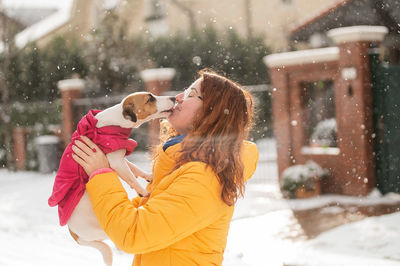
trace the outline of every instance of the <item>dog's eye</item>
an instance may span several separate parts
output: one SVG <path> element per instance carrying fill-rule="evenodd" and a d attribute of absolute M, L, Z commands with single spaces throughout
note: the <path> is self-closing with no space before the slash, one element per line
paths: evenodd
<path fill-rule="evenodd" d="M 157 99 L 151 94 L 149 95 L 150 97 L 148 99 L 147 103 L 152 102 L 153 102 Z"/>

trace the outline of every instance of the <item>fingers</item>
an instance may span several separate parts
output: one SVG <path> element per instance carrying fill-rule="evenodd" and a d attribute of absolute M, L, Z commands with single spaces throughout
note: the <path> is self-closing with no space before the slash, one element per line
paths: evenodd
<path fill-rule="evenodd" d="M 148 182 L 152 182 L 153 178 L 153 175 L 148 173 L 145 173 L 143 176 L 144 179 Z"/>
<path fill-rule="evenodd" d="M 83 160 L 86 162 L 87 158 L 88 158 L 89 154 L 81 148 L 82 145 L 86 145 L 82 143 L 83 144 L 78 145 L 78 143 L 74 143 L 78 146 L 72 145 L 72 147 L 73 153 L 78 156 Z M 93 153 L 92 151 L 91 153 Z"/>
<path fill-rule="evenodd" d="M 76 140 L 72 148 L 73 153 L 72 154 L 73 159 L 80 165 L 82 166 L 85 171 L 89 176 L 97 169 L 110 167 L 108 160 L 106 156 L 102 150 L 94 143 L 90 139 L 85 136 L 81 136 L 82 141 Z"/>
<path fill-rule="evenodd" d="M 74 144 L 73 146 L 72 144 L 72 150 L 82 158 L 83 154 L 81 153 L 85 153 L 85 155 L 92 155 L 94 152 L 84 143 L 82 141 L 76 140 Z"/>
<path fill-rule="evenodd" d="M 81 138 L 84 142 L 91 150 L 95 152 L 95 151 L 99 151 L 100 149 L 92 140 L 85 136 L 80 136 Z"/>
<path fill-rule="evenodd" d="M 79 164 L 83 167 L 85 168 L 87 164 L 83 159 L 76 155 L 77 154 L 72 153 L 72 158 Z"/>

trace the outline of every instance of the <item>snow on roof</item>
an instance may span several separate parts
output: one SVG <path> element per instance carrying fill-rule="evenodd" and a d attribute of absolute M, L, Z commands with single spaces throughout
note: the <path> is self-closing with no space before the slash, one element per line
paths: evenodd
<path fill-rule="evenodd" d="M 339 47 L 328 47 L 326 48 L 312 49 L 288 52 L 284 53 L 272 54 L 264 57 L 264 63 L 269 67 L 279 67 L 293 65 L 303 64 L 316 63 L 330 61 L 334 61 L 338 59 L 339 55 Z"/>
<path fill-rule="evenodd" d="M 4 0 L 2 3 L 6 13 L 15 19 L 28 26 L 22 31 L 16 35 L 15 40 L 17 47 L 21 48 L 30 42 L 35 41 L 67 23 L 71 17 L 71 11 L 73 0 L 61 0 L 57 1 L 51 0 L 37 0 L 33 1 L 29 0 Z M 26 17 L 27 11 L 30 17 Z"/>
<path fill-rule="evenodd" d="M 56 1 L 52 0 L 33 0 L 35 1 L 29 0 L 3 0 L 2 3 L 3 7 L 7 9 L 10 8 L 23 8 L 21 7 L 28 8 L 52 8 L 61 9 L 69 5 L 71 1 L 72 0 L 60 0 Z"/>
<path fill-rule="evenodd" d="M 56 12 L 57 12 L 57 8 L 33 8 L 27 7 L 25 8 L 7 8 L 5 11 L 8 17 L 12 18 L 23 25 L 25 27 L 27 27 L 43 19 Z"/>

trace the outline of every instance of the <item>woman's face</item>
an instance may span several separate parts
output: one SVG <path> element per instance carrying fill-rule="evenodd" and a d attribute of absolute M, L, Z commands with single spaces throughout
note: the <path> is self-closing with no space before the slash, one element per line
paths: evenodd
<path fill-rule="evenodd" d="M 171 114 L 169 115 L 168 120 L 172 126 L 180 135 L 188 133 L 192 128 L 194 122 L 196 118 L 200 115 L 202 106 L 203 104 L 201 90 L 201 78 L 199 78 L 187 89 L 182 93 L 176 95 L 176 104 Z"/>

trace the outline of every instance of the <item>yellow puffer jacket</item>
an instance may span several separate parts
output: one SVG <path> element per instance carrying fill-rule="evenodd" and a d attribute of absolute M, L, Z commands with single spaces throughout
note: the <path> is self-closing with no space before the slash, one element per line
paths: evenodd
<path fill-rule="evenodd" d="M 171 173 L 174 165 L 177 152 L 180 148 L 180 143 L 170 147 L 164 152 L 162 147 L 159 151 L 159 155 L 154 165 L 153 182 L 147 188 L 152 195 L 146 199 L 134 198 L 131 202 L 115 172 L 100 174 L 91 179 L 86 186 L 89 195 L 96 215 L 101 226 L 113 242 L 123 251 L 135 254 L 133 265 L 140 266 L 221 265 L 226 244 L 228 231 L 234 208 L 225 204 L 221 199 L 221 187 L 216 176 L 210 167 L 206 168 L 204 163 L 198 162 L 187 163 Z M 258 151 L 255 144 L 247 141 L 243 145 L 242 158 L 245 168 L 245 176 L 248 180 L 254 173 L 258 159 Z"/>

